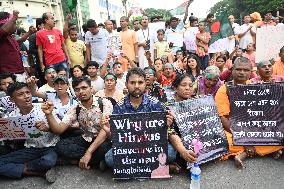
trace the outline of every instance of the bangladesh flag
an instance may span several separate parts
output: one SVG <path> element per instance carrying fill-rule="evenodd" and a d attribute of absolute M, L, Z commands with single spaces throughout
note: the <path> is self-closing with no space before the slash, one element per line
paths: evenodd
<path fill-rule="evenodd" d="M 194 1 L 192 0 L 188 1 L 186 1 L 174 9 L 171 9 L 170 12 L 172 15 L 183 15 L 185 13 L 186 9 L 186 8 L 188 5 L 188 3 L 192 3 Z"/>
<path fill-rule="evenodd" d="M 225 51 L 232 52 L 235 46 L 235 41 L 234 39 L 230 40 L 229 37 L 233 35 L 234 35 L 232 27 L 228 20 L 228 17 L 226 13 L 224 13 L 215 20 L 209 27 L 209 31 L 211 35 L 211 39 L 209 42 L 209 53 L 215 53 Z"/>
<path fill-rule="evenodd" d="M 71 13 L 76 7 L 77 5 L 77 0 L 67 0 L 67 5 Z"/>

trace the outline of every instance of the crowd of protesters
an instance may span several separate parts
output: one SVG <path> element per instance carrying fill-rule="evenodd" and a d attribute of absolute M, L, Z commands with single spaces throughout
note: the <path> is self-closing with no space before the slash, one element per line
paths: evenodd
<path fill-rule="evenodd" d="M 40 137 L 23 140 L 3 141 L 0 147 L 0 175 L 15 178 L 20 178 L 24 176 L 45 176 L 50 182 L 54 182 L 56 177 L 53 169 L 56 165 L 69 164 L 77 165 L 82 169 L 113 167 L 113 156 L 111 150 L 109 116 L 115 114 L 161 111 L 167 111 L 168 145 L 170 170 L 174 173 L 179 173 L 187 162 L 197 162 L 197 155 L 183 145 L 179 130 L 175 122 L 175 117 L 166 109 L 167 103 L 178 102 L 203 95 L 214 95 L 219 114 L 229 143 L 229 154 L 222 159 L 234 158 L 237 166 L 244 167 L 244 159 L 248 157 L 262 156 L 270 154 L 276 159 L 281 158 L 283 146 L 233 146 L 229 120 L 230 114 L 230 105 L 226 85 L 230 82 L 236 85 L 241 84 L 245 85 L 284 81 L 284 46 L 279 50 L 279 58 L 274 60 L 255 62 L 255 38 L 258 27 L 281 27 L 281 17 L 272 17 L 272 13 L 267 13 L 263 22 L 260 15 L 255 13 L 243 17 L 243 25 L 236 24 L 232 15 L 228 17 L 234 31 L 234 35 L 230 37 L 235 39 L 237 44 L 233 52 L 220 52 L 212 54 L 208 53 L 208 47 L 211 36 L 208 28 L 215 16 L 210 13 L 205 21 L 199 21 L 194 15 L 189 17 L 189 24 L 185 24 L 188 15 L 182 20 L 172 17 L 165 29 L 154 31 L 149 28 L 149 18 L 144 14 L 141 20 L 134 20 L 132 30 L 128 17 L 124 16 L 120 18 L 120 28 L 111 20 L 106 20 L 102 25 L 91 19 L 83 26 L 84 32 L 79 33 L 75 24 L 71 23 L 72 17 L 69 13 L 66 18 L 64 28 L 56 29 L 53 13 L 44 13 L 41 18 L 36 19 L 36 28 L 31 26 L 28 32 L 16 28 L 19 11 L 12 11 L 14 13 L 0 12 L 0 86 L 1 96 L 9 96 L 13 107 L 1 107 L 1 117 L 37 115 L 35 126 L 40 130 Z M 174 32 L 190 32 L 192 41 L 195 45 L 188 49 L 184 46 L 175 46 L 167 43 L 167 36 Z M 161 17 L 151 18 L 151 22 L 161 21 Z"/>

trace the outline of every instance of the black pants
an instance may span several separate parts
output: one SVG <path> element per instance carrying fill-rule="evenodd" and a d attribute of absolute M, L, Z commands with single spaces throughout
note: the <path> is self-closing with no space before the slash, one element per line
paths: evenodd
<path fill-rule="evenodd" d="M 58 155 L 64 158 L 76 160 L 80 160 L 84 155 L 87 149 L 88 149 L 92 142 L 87 142 L 82 136 L 79 136 L 75 137 L 71 137 L 63 139 L 57 143 L 56 147 L 56 151 Z M 100 161 L 104 159 L 105 154 L 108 152 L 111 147 L 111 144 L 109 140 L 106 140 L 97 148 L 95 152 L 93 152 L 92 157 L 89 164 L 90 165 L 95 168 L 98 168 L 99 166 Z"/>

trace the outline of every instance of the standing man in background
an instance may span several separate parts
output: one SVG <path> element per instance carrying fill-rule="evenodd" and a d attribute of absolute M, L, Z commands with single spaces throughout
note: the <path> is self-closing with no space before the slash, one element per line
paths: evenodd
<path fill-rule="evenodd" d="M 123 15 L 120 19 L 120 23 L 122 30 L 120 33 L 120 37 L 122 42 L 122 49 L 125 54 L 133 61 L 138 62 L 138 48 L 137 37 L 135 31 L 128 29 L 129 22 L 128 17 L 124 16 Z"/>
<path fill-rule="evenodd" d="M 41 30 L 37 32 L 36 39 L 36 44 L 38 47 L 39 62 L 42 70 L 43 71 L 46 66 L 53 66 L 55 70 L 60 67 L 64 67 L 67 73 L 69 73 L 70 59 L 64 42 L 64 38 L 61 31 L 53 27 L 55 27 L 54 15 L 51 13 L 44 13 L 42 16 L 42 20 L 44 24 L 44 29 Z M 43 61 L 43 56 L 45 59 L 45 61 Z"/>
<path fill-rule="evenodd" d="M 86 53 L 86 63 L 89 63 L 90 61 L 94 61 L 98 63 L 99 63 L 100 67 L 102 65 L 107 55 L 107 46 L 108 32 L 104 29 L 99 28 L 96 23 L 95 20 L 89 19 L 87 22 L 87 27 L 89 31 L 87 31 L 85 35 Z"/>

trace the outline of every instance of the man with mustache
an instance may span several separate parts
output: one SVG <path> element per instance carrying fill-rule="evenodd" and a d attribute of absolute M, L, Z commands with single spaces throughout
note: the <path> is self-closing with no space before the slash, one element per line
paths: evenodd
<path fill-rule="evenodd" d="M 244 168 L 244 165 L 243 161 L 248 157 L 253 157 L 257 155 L 262 156 L 269 154 L 274 153 L 275 157 L 279 157 L 282 152 L 281 150 L 284 146 L 237 146 L 233 145 L 233 141 L 232 134 L 230 128 L 231 125 L 229 120 L 230 116 L 230 103 L 226 84 L 223 84 L 216 93 L 215 100 L 221 121 L 225 130 L 229 145 L 229 154 L 224 157 L 225 160 L 231 156 L 234 156 L 236 166 L 241 167 L 239 168 Z M 234 62 L 232 70 L 233 81 L 233 85 L 245 85 L 250 83 L 249 78 L 252 71 L 252 67 L 251 63 L 249 59 L 244 57 L 238 57 Z"/>
<path fill-rule="evenodd" d="M 144 71 L 140 68 L 133 68 L 128 71 L 126 78 L 126 84 L 129 94 L 122 99 L 114 108 L 113 114 L 124 114 L 128 113 L 149 112 L 158 112 L 156 111 L 162 112 L 167 110 L 157 99 L 146 94 L 146 75 Z M 169 137 L 172 137 L 176 134 L 172 126 L 173 122 L 173 116 L 170 112 L 167 115 L 167 121 L 168 133 Z M 109 150 L 105 156 L 106 163 L 109 167 L 113 167 L 113 157 L 112 150 Z M 176 157 L 176 152 L 170 144 L 168 146 L 168 152 L 169 162 L 173 162 Z M 102 120 L 102 128 L 110 135 L 110 127 L 107 116 L 106 119 Z"/>
<path fill-rule="evenodd" d="M 42 107 L 48 121 L 50 127 L 50 131 L 58 135 L 61 134 L 69 128 L 81 128 L 82 134 L 78 136 L 70 137 L 61 140 L 56 146 L 56 150 L 59 155 L 64 158 L 74 160 L 71 162 L 78 162 L 80 169 L 90 169 L 91 166 L 95 168 L 102 168 L 101 160 L 103 159 L 105 154 L 110 148 L 110 143 L 107 139 L 107 133 L 100 127 L 101 121 L 104 117 L 109 116 L 112 112 L 113 108 L 111 103 L 109 100 L 96 97 L 92 94 L 91 80 L 87 77 L 73 79 L 72 84 L 75 94 L 79 101 L 77 106 L 73 106 L 66 114 L 63 118 L 61 122 L 57 121 L 52 114 L 54 107 L 53 103 L 50 101 L 45 102 Z"/>

